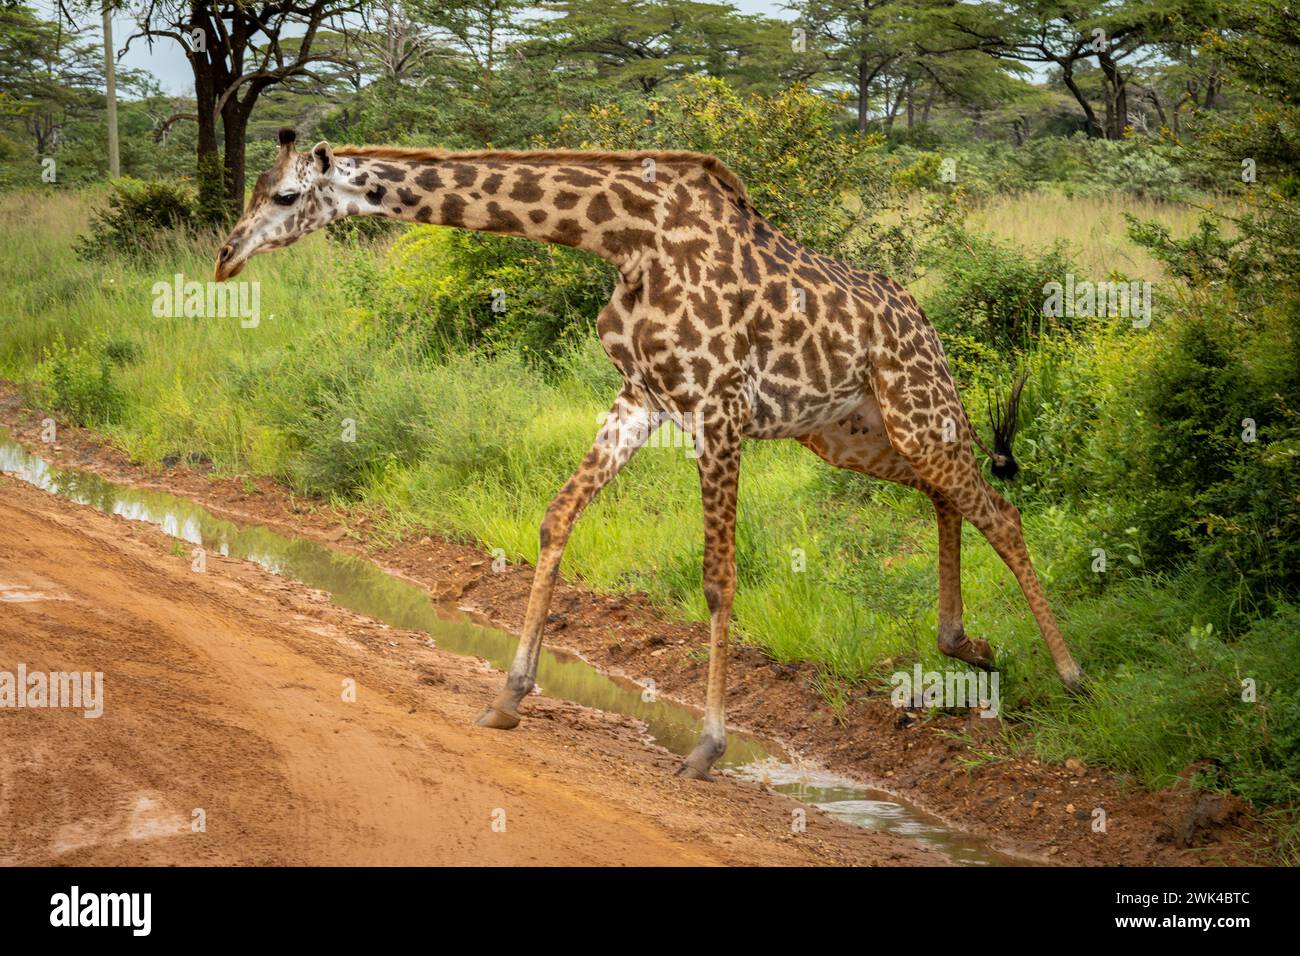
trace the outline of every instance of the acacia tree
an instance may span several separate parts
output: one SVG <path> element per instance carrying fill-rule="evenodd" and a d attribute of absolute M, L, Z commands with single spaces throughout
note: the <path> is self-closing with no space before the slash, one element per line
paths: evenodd
<path fill-rule="evenodd" d="M 116 6 L 134 19 L 135 31 L 128 37 L 123 52 L 136 40 L 177 42 L 188 59 L 194 78 L 196 112 L 171 117 L 168 123 L 183 119 L 196 121 L 198 128 L 196 163 L 203 214 L 217 221 L 237 217 L 243 205 L 245 185 L 245 152 L 249 120 L 262 92 L 274 87 L 302 90 L 323 87 L 329 80 L 319 72 L 321 64 L 347 65 L 346 44 L 322 44 L 322 37 L 331 34 L 346 38 L 352 26 L 348 18 L 359 14 L 365 0 L 166 0 L 123 0 Z M 98 11 L 102 0 L 73 0 L 84 12 Z"/>
<path fill-rule="evenodd" d="M 789 8 L 798 11 L 800 24 L 806 26 L 812 62 L 808 78 L 820 75 L 828 77 L 834 85 L 846 86 L 853 92 L 857 111 L 857 130 L 865 133 L 869 123 L 871 98 L 892 67 L 914 52 L 913 41 L 919 39 L 919 25 L 926 0 L 804 0 Z"/>
<path fill-rule="evenodd" d="M 730 4 L 697 0 L 559 0 L 545 6 L 555 17 L 534 22 L 528 55 L 548 57 L 577 84 L 589 83 L 603 89 L 633 89 L 648 97 L 657 92 L 664 83 L 690 75 L 722 76 L 756 80 L 755 71 L 762 69 L 775 81 L 783 66 L 781 51 L 790 52 L 789 26 L 739 12 Z"/>
<path fill-rule="evenodd" d="M 955 28 L 978 43 L 979 47 L 995 58 L 1056 67 L 1059 78 L 1084 113 L 1088 134 L 1096 138 L 1120 139 L 1125 135 L 1130 113 L 1129 91 L 1136 71 L 1154 51 L 1178 10 L 1204 5 L 1205 0 L 996 0 L 978 4 L 956 4 L 952 9 Z M 1099 113 L 1081 77 L 1096 66 L 1102 107 Z"/>
<path fill-rule="evenodd" d="M 378 78 L 403 81 L 435 52 L 436 42 L 430 35 L 425 25 L 417 20 L 410 9 L 412 5 L 401 0 L 373 0 L 362 20 L 365 29 L 356 33 L 355 38 L 362 57 L 355 75 L 360 78 L 366 69 Z"/>
<path fill-rule="evenodd" d="M 850 89 L 856 102 L 858 131 L 865 132 L 873 116 L 872 102 L 879 100 L 878 114 L 887 129 L 905 108 L 910 126 L 915 118 L 917 90 L 926 90 L 921 109 L 925 115 L 937 96 L 975 105 L 983 103 L 996 90 L 1005 93 L 1009 78 L 1007 68 L 979 51 L 993 44 L 953 27 L 953 9 L 963 5 L 954 0 L 800 0 L 786 7 L 800 14 L 797 23 L 807 28 L 808 54 L 800 61 L 806 70 L 801 77 L 810 80 L 819 78 L 833 89 Z"/>
<path fill-rule="evenodd" d="M 84 40 L 79 32 L 63 21 L 48 21 L 37 17 L 29 7 L 17 4 L 2 4 L 0 8 L 0 31 L 6 39 L 0 46 L 0 121 L 21 129 L 32 144 L 37 155 L 47 155 L 57 146 L 62 132 L 69 123 L 92 112 L 98 104 L 100 75 L 99 44 Z"/>

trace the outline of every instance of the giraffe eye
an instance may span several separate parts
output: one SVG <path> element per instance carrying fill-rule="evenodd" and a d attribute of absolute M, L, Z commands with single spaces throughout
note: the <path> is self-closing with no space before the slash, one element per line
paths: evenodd
<path fill-rule="evenodd" d="M 287 206 L 291 205 L 297 201 L 299 194 L 295 192 L 282 192 L 274 195 L 273 199 L 278 205 Z"/>

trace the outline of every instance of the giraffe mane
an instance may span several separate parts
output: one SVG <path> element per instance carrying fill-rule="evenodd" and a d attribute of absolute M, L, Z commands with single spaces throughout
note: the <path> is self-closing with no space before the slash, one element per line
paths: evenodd
<path fill-rule="evenodd" d="M 584 163 L 638 163 L 647 158 L 658 162 L 696 165 L 702 168 L 746 202 L 750 203 L 746 188 L 739 176 L 714 155 L 678 150 L 611 151 L 567 149 L 454 151 L 434 148 L 341 145 L 332 150 L 338 156 L 358 156 L 377 159 L 440 161 L 453 160 L 492 160 L 530 162 L 550 161 Z"/>

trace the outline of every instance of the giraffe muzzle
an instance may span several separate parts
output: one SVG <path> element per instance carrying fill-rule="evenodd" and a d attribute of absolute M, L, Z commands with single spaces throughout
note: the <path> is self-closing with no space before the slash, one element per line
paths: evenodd
<path fill-rule="evenodd" d="M 240 256 L 232 243 L 227 242 L 220 250 L 215 264 L 214 277 L 216 281 L 224 281 L 237 275 L 241 272 L 246 262 L 246 257 Z"/>

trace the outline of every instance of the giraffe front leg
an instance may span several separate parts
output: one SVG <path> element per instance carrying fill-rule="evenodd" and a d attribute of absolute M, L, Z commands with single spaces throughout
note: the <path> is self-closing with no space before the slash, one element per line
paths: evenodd
<path fill-rule="evenodd" d="M 564 549 L 574 524 L 584 509 L 648 439 L 659 422 L 628 387 L 617 398 L 594 442 L 578 469 L 550 503 L 540 528 L 540 548 L 520 641 L 503 689 L 476 721 L 477 725 L 498 729 L 512 729 L 520 723 L 519 704 L 534 687 L 542 643 L 542 633 Z"/>
<path fill-rule="evenodd" d="M 701 484 L 705 535 L 703 570 L 704 593 L 710 613 L 709 664 L 705 717 L 701 734 L 695 747 L 678 770 L 678 775 L 708 781 L 710 769 L 726 748 L 725 698 L 728 631 L 736 580 L 734 539 L 740 458 L 739 432 L 719 426 L 711 430 L 698 460 Z M 697 434 L 697 448 L 702 447 Z"/>
<path fill-rule="evenodd" d="M 938 525 L 939 606 L 938 623 L 938 646 L 942 653 L 986 670 L 992 669 L 994 655 L 991 647 L 984 638 L 967 636 L 964 630 L 961 585 L 961 529 L 962 517 L 960 511 L 936 491 L 930 494 L 936 510 Z"/>

